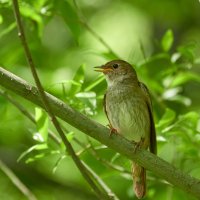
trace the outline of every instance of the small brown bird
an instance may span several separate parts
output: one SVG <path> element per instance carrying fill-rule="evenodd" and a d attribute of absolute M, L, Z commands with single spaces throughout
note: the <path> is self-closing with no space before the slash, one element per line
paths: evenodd
<path fill-rule="evenodd" d="M 99 67 L 96 67 L 96 71 L 103 72 L 106 78 L 107 84 L 108 86 L 107 91 L 104 97 L 104 109 L 109 121 L 111 130 L 112 132 L 116 132 L 122 135 L 131 141 L 135 142 L 139 148 L 145 149 L 149 148 L 152 153 L 156 154 L 157 148 L 155 127 L 153 118 L 151 101 L 148 89 L 143 83 L 138 80 L 136 72 L 132 66 L 125 61 L 121 60 L 113 60 Z M 133 161 L 132 168 L 132 173 L 134 181 L 134 190 L 136 195 L 139 199 L 143 198 L 146 192 L 146 170 L 141 166 L 134 162 Z"/>

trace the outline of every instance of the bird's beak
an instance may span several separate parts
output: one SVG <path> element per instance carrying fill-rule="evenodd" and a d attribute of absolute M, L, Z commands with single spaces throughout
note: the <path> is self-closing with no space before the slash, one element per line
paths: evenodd
<path fill-rule="evenodd" d="M 95 68 L 95 71 L 100 72 L 106 73 L 114 70 L 111 69 L 111 68 L 104 65 L 100 66 L 93 67 Z"/>

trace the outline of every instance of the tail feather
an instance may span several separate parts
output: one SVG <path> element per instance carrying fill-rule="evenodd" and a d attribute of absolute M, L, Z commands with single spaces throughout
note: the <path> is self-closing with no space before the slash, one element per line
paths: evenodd
<path fill-rule="evenodd" d="M 132 172 L 134 184 L 134 188 L 135 194 L 136 195 L 138 199 L 140 199 L 144 197 L 146 192 L 146 170 L 142 167 L 137 164 L 138 163 L 133 163 L 132 166 Z"/>

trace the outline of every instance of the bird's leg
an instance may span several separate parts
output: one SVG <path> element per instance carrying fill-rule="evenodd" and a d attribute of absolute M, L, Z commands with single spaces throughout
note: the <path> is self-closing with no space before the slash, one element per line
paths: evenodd
<path fill-rule="evenodd" d="M 116 129 L 111 126 L 113 125 L 109 124 L 107 126 L 109 127 L 110 131 L 109 137 L 113 136 L 111 135 L 113 134 L 117 134 L 118 133 Z"/>

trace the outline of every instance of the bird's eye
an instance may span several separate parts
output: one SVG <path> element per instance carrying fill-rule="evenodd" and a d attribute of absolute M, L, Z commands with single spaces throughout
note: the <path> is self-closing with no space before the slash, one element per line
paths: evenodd
<path fill-rule="evenodd" d="M 114 70 L 115 69 L 119 67 L 120 66 L 116 63 L 114 64 L 113 65 Z"/>

